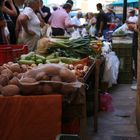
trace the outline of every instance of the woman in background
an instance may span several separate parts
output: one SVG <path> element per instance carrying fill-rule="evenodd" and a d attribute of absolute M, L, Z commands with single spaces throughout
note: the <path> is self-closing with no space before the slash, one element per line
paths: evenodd
<path fill-rule="evenodd" d="M 8 44 L 8 41 L 6 37 L 5 32 L 6 23 L 2 10 L 4 1 L 2 0 L 0 2 L 0 44 Z"/>
<path fill-rule="evenodd" d="M 21 14 L 19 15 L 16 27 L 16 29 L 19 33 L 19 28 L 22 26 L 21 36 L 19 37 L 23 40 L 21 41 L 28 46 L 29 51 L 34 51 L 36 48 L 37 42 L 40 38 L 41 28 L 41 24 L 39 19 L 35 12 L 39 10 L 40 4 L 40 0 L 26 0 L 26 6 Z M 18 33 L 17 34 L 18 36 Z"/>
<path fill-rule="evenodd" d="M 16 44 L 17 42 L 15 30 L 16 26 L 16 21 L 19 14 L 19 10 L 17 6 L 15 5 L 14 0 L 5 0 L 4 5 L 2 9 L 4 14 L 5 20 L 6 18 L 7 26 L 9 31 L 10 39 L 10 44 Z"/>

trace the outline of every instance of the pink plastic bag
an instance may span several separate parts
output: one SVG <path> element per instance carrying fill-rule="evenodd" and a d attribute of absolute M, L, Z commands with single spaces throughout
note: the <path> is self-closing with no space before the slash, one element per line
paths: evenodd
<path fill-rule="evenodd" d="M 112 105 L 112 98 L 110 94 L 108 93 L 102 93 L 104 94 L 100 94 L 100 110 L 103 111 L 111 112 L 115 110 L 114 109 Z"/>

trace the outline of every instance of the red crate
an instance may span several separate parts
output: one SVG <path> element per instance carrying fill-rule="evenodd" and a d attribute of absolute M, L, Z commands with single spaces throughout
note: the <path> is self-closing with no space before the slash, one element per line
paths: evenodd
<path fill-rule="evenodd" d="M 28 52 L 28 47 L 25 45 L 14 45 L 8 44 L 10 45 L 0 45 L 0 65 L 1 65 L 10 61 L 15 61 L 23 54 L 27 54 Z"/>

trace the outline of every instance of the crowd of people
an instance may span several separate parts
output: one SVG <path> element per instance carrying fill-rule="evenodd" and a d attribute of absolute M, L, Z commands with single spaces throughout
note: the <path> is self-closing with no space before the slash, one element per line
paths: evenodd
<path fill-rule="evenodd" d="M 101 37 L 99 36 L 105 35 L 108 30 L 113 30 L 120 22 L 119 18 L 115 18 L 115 13 L 114 15 L 112 8 L 108 9 L 108 13 L 105 13 L 102 8 L 102 4 L 100 3 L 97 4 L 97 9 L 99 12 L 96 16 L 93 12 L 88 12 L 86 13 L 88 14 L 84 15 L 85 21 L 84 25 L 80 20 L 83 16 L 83 14 L 80 10 L 75 17 L 71 18 L 69 14 L 72 9 L 73 5 L 73 1 L 71 0 L 67 0 L 65 4 L 57 8 L 54 8 L 54 10 L 51 14 L 50 8 L 46 6 L 43 4 L 43 0 L 25 0 L 24 4 L 24 8 L 22 12 L 20 12 L 14 1 L 15 0 L 2 0 L 0 4 L 0 44 L 14 44 L 21 43 L 25 44 L 29 46 L 29 50 L 34 50 L 36 47 L 37 42 L 40 37 L 41 39 L 41 29 L 47 24 L 49 24 L 52 30 L 52 35 L 54 36 L 59 35 L 63 35 L 67 32 L 69 33 L 76 29 L 80 30 L 87 25 L 89 28 L 91 34 L 89 35 L 96 36 L 94 35 Z"/>

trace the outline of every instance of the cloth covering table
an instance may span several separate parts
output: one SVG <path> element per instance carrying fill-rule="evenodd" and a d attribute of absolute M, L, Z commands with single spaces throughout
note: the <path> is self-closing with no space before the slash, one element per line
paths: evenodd
<path fill-rule="evenodd" d="M 0 96 L 0 140 L 55 140 L 56 135 L 60 134 L 61 132 L 61 128 L 62 100 L 62 96 L 60 95 L 46 95 L 44 96 L 20 96 L 6 97 Z"/>

